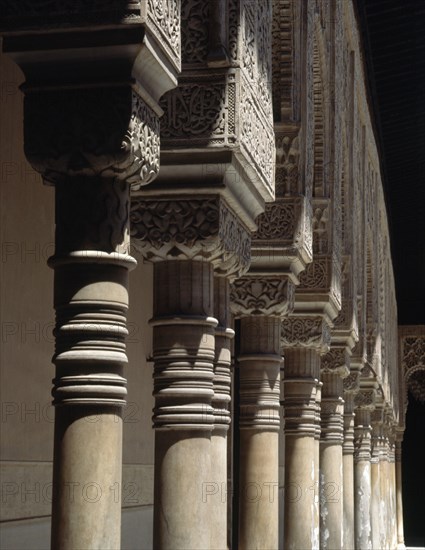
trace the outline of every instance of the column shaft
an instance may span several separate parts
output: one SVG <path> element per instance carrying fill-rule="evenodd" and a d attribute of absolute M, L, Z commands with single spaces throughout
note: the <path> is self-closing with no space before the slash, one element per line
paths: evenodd
<path fill-rule="evenodd" d="M 214 310 L 218 323 L 215 332 L 215 353 L 213 387 L 214 391 L 213 403 L 214 415 L 214 426 L 211 438 L 211 488 L 209 492 L 213 493 L 210 498 L 211 502 L 211 549 L 225 550 L 227 546 L 227 514 L 228 464 L 227 460 L 228 446 L 228 440 L 227 436 L 230 422 L 231 358 L 231 341 L 235 333 L 230 327 L 229 292 L 229 281 L 224 277 L 214 277 Z"/>
<path fill-rule="evenodd" d="M 318 350 L 307 348 L 286 348 L 285 354 L 284 403 L 285 427 L 285 492 L 284 515 L 284 548 L 290 548 L 315 549 L 319 548 L 319 524 L 317 510 L 319 496 L 316 475 L 317 450 L 316 435 L 316 418 L 317 404 L 316 395 L 320 369 L 320 356 Z"/>
<path fill-rule="evenodd" d="M 342 487 L 343 482 L 342 459 L 343 427 L 343 410 L 344 402 L 342 398 L 343 388 L 343 381 L 339 373 L 330 373 L 326 372 L 321 375 L 323 383 L 321 410 L 322 431 L 320 445 L 320 514 L 321 548 L 326 549 L 343 548 L 343 510 Z"/>
<path fill-rule="evenodd" d="M 383 521 L 382 507 L 381 503 L 385 503 L 385 495 L 381 494 L 381 480 L 383 472 L 381 466 L 382 462 L 380 460 L 379 445 L 376 440 L 379 436 L 373 435 L 373 443 L 371 463 L 371 509 L 370 507 L 371 517 L 372 549 L 384 548 L 382 539 L 381 541 Z M 375 427 L 372 429 L 375 431 Z"/>
<path fill-rule="evenodd" d="M 372 550 L 371 535 L 371 517 L 370 513 L 371 491 L 371 439 L 370 410 L 357 408 L 356 412 L 355 421 L 355 473 L 354 477 L 355 483 L 355 528 L 356 550 Z"/>
<path fill-rule="evenodd" d="M 396 441 L 395 459 L 396 469 L 396 485 L 397 527 L 397 546 L 398 550 L 401 550 L 405 548 L 404 533 L 403 509 L 402 490 L 402 442 L 399 438 Z"/>
<path fill-rule="evenodd" d="M 344 396 L 345 397 L 344 412 L 344 432 L 343 455 L 343 521 L 344 525 L 343 530 L 343 546 L 344 550 L 354 550 L 355 546 L 354 538 L 354 523 L 355 519 L 354 508 L 354 429 L 353 394 L 346 392 Z"/>
<path fill-rule="evenodd" d="M 258 316 L 241 318 L 241 353 L 239 358 L 240 370 L 240 479 L 239 546 L 240 550 L 253 549 L 276 549 L 278 545 L 278 505 L 280 398 L 280 317 Z"/>
<path fill-rule="evenodd" d="M 154 548 L 160 550 L 197 550 L 210 547 L 211 541 L 210 523 L 211 519 L 211 504 L 209 498 L 211 487 L 211 433 L 214 421 L 212 403 L 213 395 L 214 331 L 217 321 L 212 317 L 213 307 L 213 269 L 208 262 L 185 260 L 159 262 L 154 265 L 154 295 L 153 342 L 155 407 L 153 419 L 155 430 L 154 533 Z"/>
<path fill-rule="evenodd" d="M 54 298 L 56 313 L 56 350 L 53 360 L 56 366 L 53 395 L 56 408 L 55 421 L 52 527 L 52 548 L 56 550 L 111 548 L 118 549 L 120 545 L 121 499 L 122 429 L 121 408 L 125 404 L 126 382 L 122 370 L 127 361 L 125 352 L 126 318 L 128 299 L 128 272 L 137 262 L 126 253 L 128 245 L 128 188 L 126 184 L 99 178 L 86 178 L 80 177 L 56 183 L 56 255 L 48 261 L 55 271 Z"/>

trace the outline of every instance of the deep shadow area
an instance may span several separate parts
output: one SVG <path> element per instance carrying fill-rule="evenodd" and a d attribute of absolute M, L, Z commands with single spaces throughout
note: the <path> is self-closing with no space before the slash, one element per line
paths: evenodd
<path fill-rule="evenodd" d="M 406 546 L 425 547 L 425 404 L 418 401 L 409 393 L 406 420 L 406 430 L 404 435 L 402 461 L 404 528 Z"/>

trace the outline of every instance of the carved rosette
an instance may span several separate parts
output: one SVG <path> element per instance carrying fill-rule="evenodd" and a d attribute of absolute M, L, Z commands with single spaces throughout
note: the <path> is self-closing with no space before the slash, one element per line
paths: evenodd
<path fill-rule="evenodd" d="M 70 89 L 38 92 L 29 90 L 25 98 L 25 153 L 32 166 L 41 174 L 46 183 L 55 184 L 65 177 L 93 177 L 110 178 L 125 182 L 136 188 L 149 183 L 157 176 L 159 169 L 159 122 L 157 114 L 148 106 L 139 94 L 136 88 L 124 85 L 107 88 Z"/>
<path fill-rule="evenodd" d="M 252 274 L 236 280 L 231 284 L 231 311 L 236 317 L 240 317 L 252 315 L 283 316 L 292 309 L 294 296 L 294 285 L 287 277 L 269 276 L 261 276 Z"/>
<path fill-rule="evenodd" d="M 184 199 L 170 196 L 150 197 L 133 197 L 130 214 L 132 242 L 148 261 L 156 262 L 166 260 L 206 260 L 212 262 L 217 272 L 229 276 L 238 276 L 248 269 L 250 261 L 250 234 L 219 196 L 208 196 L 201 198 L 188 197 Z"/>
<path fill-rule="evenodd" d="M 300 347 L 307 348 L 313 348 L 318 350 L 323 354 L 330 348 L 331 334 L 329 325 L 323 317 L 319 316 L 297 316 L 293 315 L 284 319 L 282 324 L 281 343 L 284 348 Z"/>

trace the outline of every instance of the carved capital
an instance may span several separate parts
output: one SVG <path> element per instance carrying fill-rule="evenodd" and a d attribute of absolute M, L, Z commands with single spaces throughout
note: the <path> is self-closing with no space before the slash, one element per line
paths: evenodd
<path fill-rule="evenodd" d="M 295 315 L 284 319 L 282 323 L 282 328 L 281 341 L 283 347 L 297 347 L 314 348 L 323 352 L 329 349 L 331 337 L 330 328 L 328 324 L 324 318 L 320 316 L 295 316 Z"/>
<path fill-rule="evenodd" d="M 309 199 L 305 197 L 285 197 L 276 199 L 273 203 L 267 203 L 264 211 L 256 220 L 257 228 L 252 237 L 252 265 L 257 270 L 274 268 L 276 271 L 289 273 L 297 284 L 299 280 L 299 275 L 311 260 L 311 244 L 309 240 L 311 226 L 309 214 Z"/>
<path fill-rule="evenodd" d="M 330 349 L 327 353 L 322 356 L 321 361 L 321 371 L 326 372 L 338 374 L 342 378 L 346 378 L 349 374 L 350 356 L 347 351 L 346 347 L 334 347 L 332 344 Z"/>
<path fill-rule="evenodd" d="M 360 372 L 357 370 L 351 370 L 347 377 L 343 379 L 343 384 L 344 392 L 349 393 L 355 393 L 359 391 L 360 387 Z"/>
<path fill-rule="evenodd" d="M 238 317 L 252 315 L 282 316 L 293 308 L 294 290 L 294 285 L 287 277 L 271 276 L 262 276 L 248 275 L 234 281 L 231 286 L 231 309 L 234 315 Z"/>
<path fill-rule="evenodd" d="M 359 409 L 363 409 L 371 411 L 375 408 L 376 395 L 376 391 L 373 389 L 365 389 L 361 388 L 359 392 L 355 395 L 354 400 L 355 406 Z"/>
<path fill-rule="evenodd" d="M 213 263 L 217 274 L 237 276 L 248 269 L 250 261 L 250 234 L 219 196 L 208 196 L 201 198 L 191 198 L 184 199 L 167 196 L 150 197 L 133 197 L 130 214 L 131 228 L 131 235 L 135 246 L 147 260 L 155 262 L 166 260 L 207 260 Z"/>
<path fill-rule="evenodd" d="M 29 90 L 25 98 L 25 153 L 33 168 L 40 172 L 45 182 L 55 184 L 65 177 L 98 177 L 114 179 L 126 182 L 136 188 L 149 183 L 157 176 L 159 169 L 159 152 L 160 148 L 158 116 L 145 102 L 136 89 L 127 85 L 110 87 L 54 90 L 39 92 Z"/>

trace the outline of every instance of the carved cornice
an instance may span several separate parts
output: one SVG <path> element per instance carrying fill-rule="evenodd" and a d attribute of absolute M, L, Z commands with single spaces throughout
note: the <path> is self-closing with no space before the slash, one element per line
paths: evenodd
<path fill-rule="evenodd" d="M 319 350 L 323 353 L 329 349 L 331 339 L 330 326 L 322 316 L 294 316 L 287 317 L 283 320 L 282 325 L 281 343 L 283 347 L 296 347 L 313 348 Z"/>
<path fill-rule="evenodd" d="M 181 198 L 166 196 L 150 197 L 133 197 L 130 215 L 132 241 L 147 260 L 152 261 L 191 259 L 204 259 L 214 263 L 217 273 L 238 276 L 248 269 L 250 261 L 250 234 L 219 196 L 193 197 Z"/>
<path fill-rule="evenodd" d="M 248 275 L 234 281 L 231 286 L 231 312 L 238 317 L 252 315 L 281 316 L 289 312 L 293 307 L 294 285 L 287 277 Z"/>

